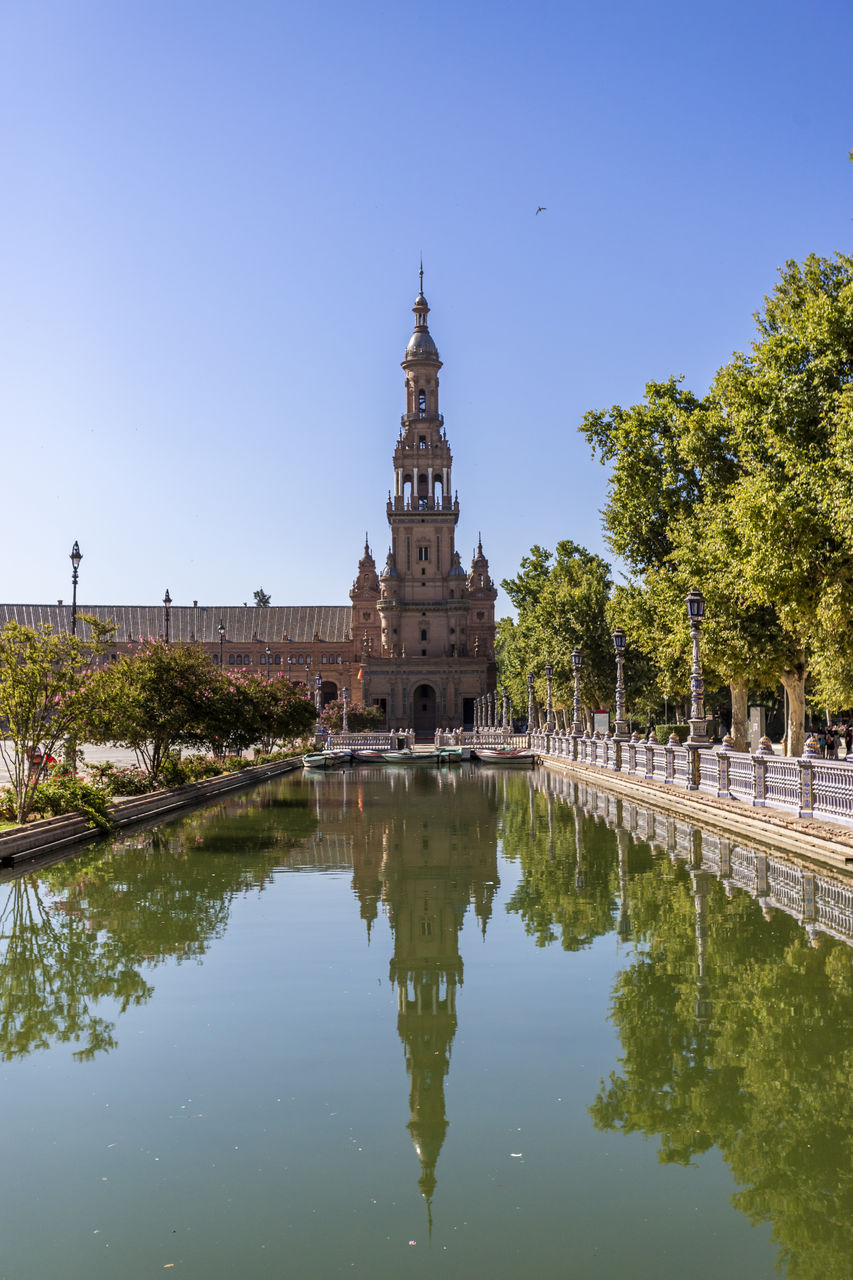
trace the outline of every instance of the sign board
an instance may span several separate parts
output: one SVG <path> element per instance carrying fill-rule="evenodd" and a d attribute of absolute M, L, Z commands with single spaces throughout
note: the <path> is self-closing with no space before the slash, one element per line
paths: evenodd
<path fill-rule="evenodd" d="M 608 711 L 595 711 L 593 714 L 593 721 L 594 731 L 605 735 L 610 729 L 610 716 Z"/>
<path fill-rule="evenodd" d="M 760 740 L 765 735 L 766 727 L 766 715 L 765 708 L 753 706 L 749 710 L 749 746 L 751 752 L 756 752 L 760 744 Z"/>

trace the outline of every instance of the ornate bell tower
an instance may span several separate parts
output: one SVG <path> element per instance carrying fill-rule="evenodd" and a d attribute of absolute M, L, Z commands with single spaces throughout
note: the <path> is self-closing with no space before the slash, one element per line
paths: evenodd
<path fill-rule="evenodd" d="M 459 500 L 452 488 L 452 456 L 439 407 L 439 371 L 443 365 L 428 325 L 429 306 L 423 292 L 423 269 L 421 265 L 419 291 L 413 307 L 414 328 L 402 362 L 405 378 L 405 407 L 393 457 L 394 487 L 386 507 L 391 546 L 379 580 L 378 645 L 373 644 L 362 665 L 363 699 L 385 704 L 389 727 L 412 727 L 426 735 L 439 726 L 459 726 L 473 721 L 473 699 L 494 688 L 494 590 L 480 545 L 470 579 L 466 574 L 455 546 L 455 532 L 459 517 Z M 369 607 L 366 600 L 353 620 L 353 638 L 362 637 Z"/>

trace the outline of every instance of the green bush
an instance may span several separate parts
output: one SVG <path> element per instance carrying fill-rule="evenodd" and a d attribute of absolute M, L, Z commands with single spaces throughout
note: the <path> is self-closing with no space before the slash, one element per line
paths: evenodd
<path fill-rule="evenodd" d="M 7 821 L 15 821 L 17 813 L 17 803 L 15 793 L 12 787 L 5 786 L 0 789 L 0 819 Z"/>
<path fill-rule="evenodd" d="M 184 759 L 183 763 L 189 781 L 198 781 L 208 778 L 219 776 L 222 772 L 222 762 L 211 756 L 192 756 Z"/>
<path fill-rule="evenodd" d="M 146 794 L 156 789 L 156 784 L 147 773 L 134 766 L 116 767 L 104 784 L 109 794 L 115 796 L 133 796 Z"/>
<path fill-rule="evenodd" d="M 190 781 L 190 774 L 185 764 L 177 753 L 170 753 L 162 758 L 158 774 L 159 781 L 165 788 L 173 788 L 181 786 Z"/>
<path fill-rule="evenodd" d="M 111 830 L 112 824 L 108 808 L 108 797 L 105 790 L 81 779 L 71 777 L 50 780 L 39 784 L 35 791 L 32 810 L 46 817 L 79 812 L 87 818 L 90 824 L 104 830 Z"/>
<path fill-rule="evenodd" d="M 656 724 L 655 729 L 658 741 L 662 745 L 666 745 L 669 741 L 671 734 L 675 732 L 681 744 L 684 744 L 690 732 L 690 728 L 689 724 L 665 724 Z"/>

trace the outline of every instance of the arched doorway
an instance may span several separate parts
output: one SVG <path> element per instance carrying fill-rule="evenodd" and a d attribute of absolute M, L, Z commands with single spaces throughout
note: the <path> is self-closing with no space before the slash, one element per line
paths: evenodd
<path fill-rule="evenodd" d="M 435 691 L 430 685 L 422 684 L 415 689 L 413 696 L 413 712 L 412 723 L 416 736 L 432 736 L 437 726 L 436 717 L 437 700 Z"/>
<path fill-rule="evenodd" d="M 321 706 L 325 707 L 330 702 L 338 698 L 338 687 L 333 681 L 323 681 L 321 687 Z"/>

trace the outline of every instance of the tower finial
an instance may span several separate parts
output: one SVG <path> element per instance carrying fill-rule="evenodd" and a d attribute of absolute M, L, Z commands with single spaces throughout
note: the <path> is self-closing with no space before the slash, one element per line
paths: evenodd
<path fill-rule="evenodd" d="M 422 295 L 423 291 L 423 268 L 422 251 L 420 257 L 419 282 L 419 291 Z"/>

